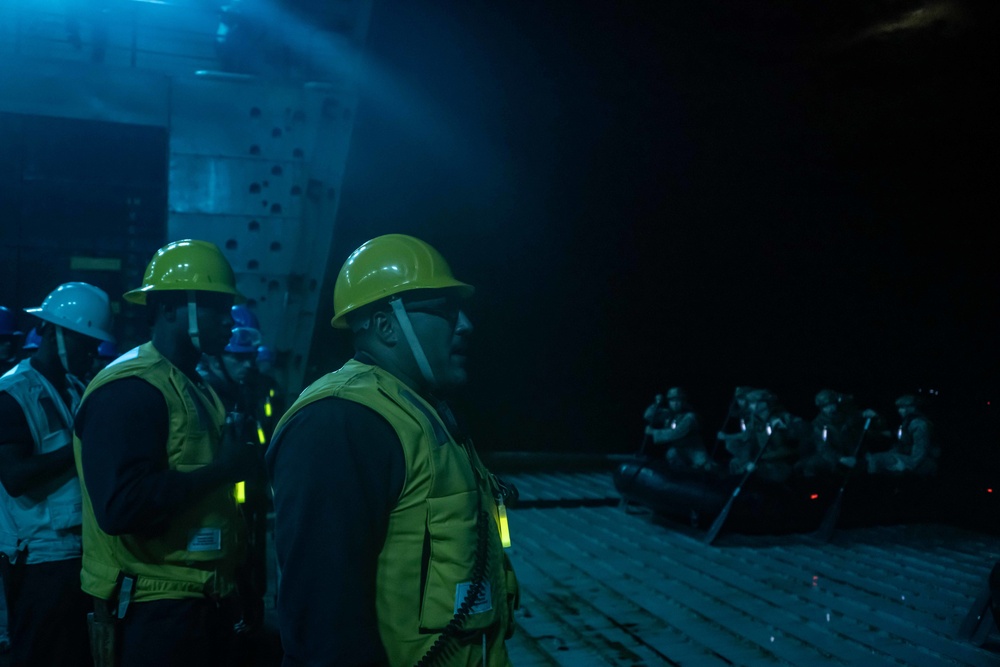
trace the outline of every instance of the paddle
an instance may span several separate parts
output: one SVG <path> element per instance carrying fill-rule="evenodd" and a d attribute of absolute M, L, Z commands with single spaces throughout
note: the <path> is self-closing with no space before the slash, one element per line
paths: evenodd
<path fill-rule="evenodd" d="M 857 468 L 857 460 L 865 441 L 865 437 L 871 422 L 870 416 L 865 422 L 862 433 L 851 457 L 855 460 L 855 466 L 851 468 L 845 476 L 838 490 L 836 497 L 827 510 L 821 523 L 814 535 L 815 538 L 825 542 L 829 541 L 835 528 L 841 510 L 844 491 L 853 471 Z"/>
<path fill-rule="evenodd" d="M 736 405 L 737 394 L 736 394 L 735 390 L 728 406 L 726 416 L 722 425 L 718 430 L 718 432 L 724 431 L 730 420 L 735 416 L 733 413 L 733 409 Z M 714 462 L 719 444 L 722 442 L 717 436 L 715 444 L 709 458 Z"/>
<path fill-rule="evenodd" d="M 756 470 L 757 464 L 770 442 L 773 431 L 769 423 L 767 426 L 767 438 L 754 458 L 753 462 L 747 466 L 745 473 L 733 491 L 728 501 L 714 521 L 704 538 L 705 544 L 711 544 L 718 535 L 734 505 L 737 497 L 753 472 Z"/>
<path fill-rule="evenodd" d="M 646 431 L 637 455 L 641 457 L 645 456 L 647 447 L 651 439 L 651 434 Z M 654 408 L 653 416 L 655 417 L 656 412 L 660 409 L 662 403 L 663 395 L 657 393 L 654 399 L 653 410 Z"/>

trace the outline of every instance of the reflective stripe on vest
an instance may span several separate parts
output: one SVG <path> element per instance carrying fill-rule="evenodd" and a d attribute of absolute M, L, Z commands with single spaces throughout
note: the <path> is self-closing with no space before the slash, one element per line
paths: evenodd
<path fill-rule="evenodd" d="M 19 543 L 28 543 L 28 563 L 50 562 L 80 557 L 81 539 L 76 529 L 82 522 L 80 485 L 74 471 L 66 471 L 62 484 L 43 499 L 37 499 L 26 493 L 14 499 L 0 484 L 0 550 L 12 556 Z M 73 405 L 67 406 L 55 387 L 25 359 L 0 379 L 0 390 L 9 394 L 20 406 L 32 434 L 34 455 L 50 453 L 70 444 L 73 413 L 78 405 L 83 388 L 75 379 L 69 378 L 67 389 Z"/>

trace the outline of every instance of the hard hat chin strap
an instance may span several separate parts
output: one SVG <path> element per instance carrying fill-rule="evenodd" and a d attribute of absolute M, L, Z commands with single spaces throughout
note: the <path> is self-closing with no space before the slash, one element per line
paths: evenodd
<path fill-rule="evenodd" d="M 68 358 L 63 331 L 63 327 L 56 325 L 55 327 L 57 348 L 57 352 L 62 366 L 65 373 L 70 374 Z"/>
<path fill-rule="evenodd" d="M 187 294 L 188 334 L 194 348 L 200 353 L 202 350 L 200 340 L 198 325 L 196 296 L 194 291 L 188 289 Z"/>
<path fill-rule="evenodd" d="M 397 298 L 390 301 L 391 306 L 405 338 L 410 348 L 421 374 L 430 387 L 436 387 L 436 381 L 432 369 L 413 328 L 401 299 Z"/>

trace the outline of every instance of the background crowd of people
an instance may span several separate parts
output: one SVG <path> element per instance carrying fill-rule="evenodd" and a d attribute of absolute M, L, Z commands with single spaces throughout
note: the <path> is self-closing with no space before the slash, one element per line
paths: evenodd
<path fill-rule="evenodd" d="M 282 395 L 269 369 L 275 358 L 251 309 L 233 302 L 236 292 L 231 270 L 215 246 L 196 242 L 165 248 L 151 264 L 144 286 L 125 297 L 148 308 L 153 340 L 120 355 L 115 341 L 111 300 L 102 289 L 80 281 L 58 285 L 39 306 L 23 309 L 38 323 L 24 334 L 11 308 L 0 307 L 0 555 L 6 627 L 0 627 L 0 648 L 12 665 L 89 665 L 100 652 L 101 623 L 117 616 L 122 638 L 106 633 L 105 655 L 115 652 L 121 664 L 151 664 L 150 651 L 174 665 L 177 653 L 219 655 L 210 642 L 181 640 L 203 633 L 205 612 L 226 629 L 220 636 L 236 638 L 226 650 L 266 654 L 276 642 L 264 634 L 266 516 L 270 506 L 262 454 L 282 408 Z M 227 514 L 232 534 L 213 541 L 217 515 L 181 550 L 167 538 L 200 514 Z M 240 424 L 206 439 L 216 418 L 241 415 Z M 220 599 L 237 598 L 237 605 L 218 605 L 200 590 L 210 582 Z M 213 277 L 215 285 L 197 285 L 198 278 Z M 121 578 L 118 569 L 143 575 Z M 95 617 L 88 636 L 87 613 Z"/>

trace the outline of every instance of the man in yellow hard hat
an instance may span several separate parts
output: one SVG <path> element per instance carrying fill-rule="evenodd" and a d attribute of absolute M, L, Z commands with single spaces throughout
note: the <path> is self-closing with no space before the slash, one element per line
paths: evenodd
<path fill-rule="evenodd" d="M 85 388 L 79 379 L 90 369 L 101 341 L 113 341 L 111 304 L 106 292 L 87 283 L 73 282 L 58 286 L 38 307 L 25 310 L 40 319 L 38 351 L 29 359 L 22 360 L 0 379 L 0 567 L 9 603 L 12 665 L 47 665 L 84 666 L 90 664 L 86 620 L 90 601 L 79 590 L 81 554 L 81 491 L 73 461 L 72 436 L 73 419 Z"/>
<path fill-rule="evenodd" d="M 503 550 L 507 486 L 486 470 L 443 398 L 467 382 L 466 357 L 472 326 L 463 309 L 474 288 L 454 278 L 446 261 L 435 249 L 417 238 L 395 234 L 373 238 L 351 254 L 341 269 L 334 290 L 334 327 L 353 330 L 356 353 L 353 359 L 307 388 L 279 423 L 266 456 L 274 491 L 276 548 L 281 576 L 278 595 L 279 623 L 285 655 L 290 664 L 329 665 L 508 665 L 504 641 L 513 631 L 512 611 L 517 597 L 516 579 Z"/>
<path fill-rule="evenodd" d="M 122 355 L 100 372 L 87 388 L 75 426 L 74 451 L 83 490 L 83 530 L 82 589 L 94 598 L 93 644 L 103 663 L 114 652 L 117 667 L 219 666 L 232 640 L 233 620 L 225 603 L 234 593 L 234 572 L 242 556 L 243 532 L 233 491 L 235 483 L 245 478 L 255 461 L 253 450 L 238 433 L 240 426 L 195 369 L 202 354 L 220 354 L 230 337 L 232 303 L 239 297 L 232 268 L 215 244 L 186 239 L 165 245 L 150 261 L 141 287 L 124 294 L 127 301 L 146 306 L 152 329 L 152 340 Z"/>

